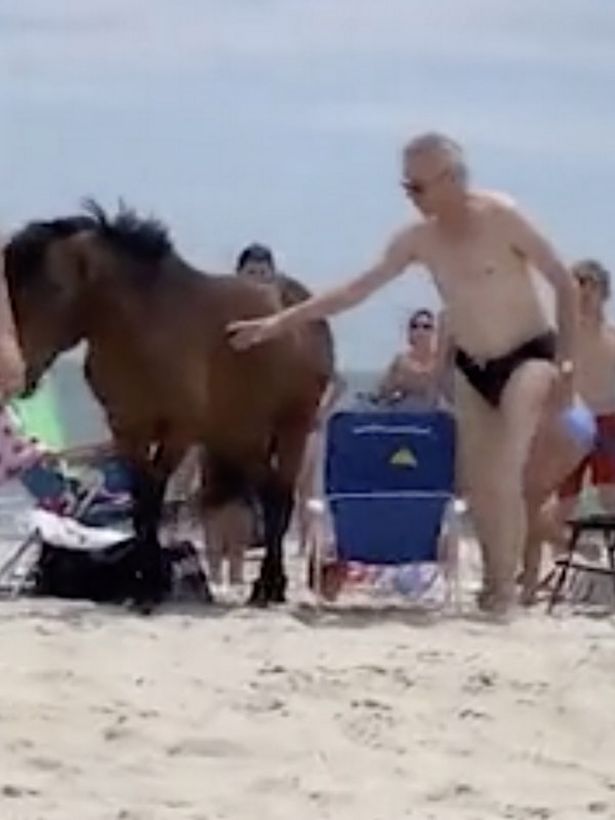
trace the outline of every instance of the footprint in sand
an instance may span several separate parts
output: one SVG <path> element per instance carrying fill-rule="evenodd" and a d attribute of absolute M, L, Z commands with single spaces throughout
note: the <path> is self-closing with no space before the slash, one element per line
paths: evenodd
<path fill-rule="evenodd" d="M 177 799 L 170 799 L 163 801 L 162 805 L 170 809 L 175 810 L 186 809 L 190 809 L 193 804 L 189 801 Z"/>
<path fill-rule="evenodd" d="M 243 703 L 242 710 L 252 714 L 270 713 L 275 712 L 284 716 L 288 715 L 288 710 L 286 701 L 280 698 L 264 693 L 255 692 L 249 701 Z"/>
<path fill-rule="evenodd" d="M 0 790 L 0 796 L 11 799 L 19 799 L 24 797 L 39 796 L 40 792 L 38 790 L 27 787 L 21 787 L 14 784 L 4 784 Z"/>
<path fill-rule="evenodd" d="M 428 802 L 438 802 L 449 801 L 456 798 L 470 797 L 475 796 L 479 793 L 469 784 L 463 783 L 454 783 L 448 784 L 434 791 L 428 793 L 425 797 Z"/>
<path fill-rule="evenodd" d="M 116 741 L 131 736 L 133 732 L 132 728 L 127 725 L 128 718 L 124 715 L 118 715 L 115 719 L 113 724 L 103 731 L 103 737 L 105 741 Z"/>
<path fill-rule="evenodd" d="M 458 717 L 463 720 L 471 719 L 478 720 L 480 719 L 485 720 L 492 720 L 492 716 L 485 712 L 475 709 L 467 708 L 462 710 L 458 713 Z"/>
<path fill-rule="evenodd" d="M 391 705 L 383 701 L 373 698 L 366 698 L 352 700 L 350 706 L 355 709 L 366 709 L 373 713 L 373 712 L 382 714 L 382 715 L 391 713 L 393 709 Z"/>
<path fill-rule="evenodd" d="M 504 811 L 504 817 L 511 820 L 549 820 L 552 816 L 552 812 L 549 808 L 540 806 L 516 806 L 508 805 Z"/>
<path fill-rule="evenodd" d="M 285 674 L 288 670 L 283 665 L 277 664 L 266 664 L 257 669 L 257 675 L 278 675 Z"/>
<path fill-rule="evenodd" d="M 606 814 L 609 810 L 609 806 L 606 802 L 600 801 L 593 801 L 587 805 L 587 809 L 589 813 L 594 814 Z"/>
<path fill-rule="evenodd" d="M 416 686 L 416 679 L 410 676 L 406 670 L 402 668 L 396 668 L 391 671 L 391 678 L 404 689 L 412 688 Z"/>
<path fill-rule="evenodd" d="M 186 756 L 190 756 L 216 758 L 247 757 L 247 750 L 242 746 L 224 738 L 186 738 L 167 748 L 166 752 L 169 757 Z"/>
<path fill-rule="evenodd" d="M 433 664 L 448 662 L 450 658 L 450 653 L 436 650 L 421 650 L 417 652 L 416 657 L 419 662 L 423 662 Z"/>
<path fill-rule="evenodd" d="M 62 772 L 66 773 L 70 771 L 75 772 L 79 770 L 71 769 L 65 765 L 63 761 L 51 757 L 39 756 L 29 758 L 26 762 L 29 766 L 40 771 L 51 772 Z"/>
<path fill-rule="evenodd" d="M 258 777 L 247 786 L 246 790 L 252 793 L 263 794 L 275 794 L 280 795 L 284 793 L 295 793 L 299 791 L 301 787 L 301 778 L 295 775 L 282 775 L 278 776 Z"/>
<path fill-rule="evenodd" d="M 387 703 L 371 698 L 352 701 L 350 705 L 353 712 L 351 717 L 344 715 L 336 715 L 336 719 L 341 723 L 342 731 L 353 741 L 371 748 L 380 748 L 386 740 L 389 730 L 397 723 L 393 708 Z"/>
<path fill-rule="evenodd" d="M 462 687 L 463 691 L 473 694 L 477 694 L 494 688 L 497 683 L 497 677 L 495 673 L 484 671 L 480 671 L 469 676 Z"/>
<path fill-rule="evenodd" d="M 18 738 L 9 742 L 6 747 L 9 751 L 14 752 L 26 751 L 30 750 L 34 748 L 33 742 L 28 739 L 22 738 Z"/>

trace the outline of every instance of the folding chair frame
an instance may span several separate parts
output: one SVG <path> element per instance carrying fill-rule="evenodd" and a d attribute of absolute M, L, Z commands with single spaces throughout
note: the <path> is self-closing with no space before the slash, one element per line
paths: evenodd
<path fill-rule="evenodd" d="M 459 523 L 459 515 L 456 509 L 458 501 L 452 497 L 448 503 L 448 512 L 443 515 L 437 554 L 436 566 L 444 578 L 446 593 L 446 598 L 443 605 L 443 610 L 459 611 L 461 604 L 460 579 L 460 557 L 461 535 Z M 325 600 L 321 584 L 323 568 L 326 564 L 326 543 L 333 535 L 326 523 L 326 517 L 329 513 L 327 502 L 320 499 L 312 499 L 308 502 L 313 518 L 309 533 L 306 554 L 308 570 L 313 572 L 313 580 L 312 589 L 316 599 L 316 604 L 319 609 Z"/>
<path fill-rule="evenodd" d="M 615 605 L 615 515 L 598 514 L 574 519 L 568 522 L 570 529 L 570 536 L 565 554 L 556 559 L 556 566 L 553 571 L 554 583 L 548 606 L 548 612 L 552 613 L 557 603 L 562 600 L 562 591 L 571 571 L 597 575 L 611 577 L 613 585 L 613 599 Z M 584 533 L 600 533 L 603 538 L 608 566 L 593 566 L 575 561 L 575 556 L 580 538 Z"/>

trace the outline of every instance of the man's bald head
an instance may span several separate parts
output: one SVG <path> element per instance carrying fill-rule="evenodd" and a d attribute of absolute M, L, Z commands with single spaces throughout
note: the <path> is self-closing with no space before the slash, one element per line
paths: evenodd
<path fill-rule="evenodd" d="M 406 144 L 403 151 L 405 161 L 442 167 L 449 167 L 460 182 L 465 182 L 467 178 L 467 166 L 463 150 L 460 144 L 453 139 L 439 132 L 426 132 L 415 137 Z"/>

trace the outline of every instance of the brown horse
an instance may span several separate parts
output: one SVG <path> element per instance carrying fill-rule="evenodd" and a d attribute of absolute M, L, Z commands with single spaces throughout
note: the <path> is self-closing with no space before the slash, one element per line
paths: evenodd
<path fill-rule="evenodd" d="M 255 488 L 263 509 L 266 551 L 251 597 L 256 604 L 284 600 L 285 588 L 282 541 L 289 524 L 294 488 L 306 439 L 333 365 L 331 333 L 315 326 L 247 353 L 235 353 L 226 340 L 225 327 L 231 319 L 260 316 L 280 308 L 280 292 L 231 276 L 203 274 L 190 266 L 177 254 L 165 228 L 157 220 L 144 220 L 124 208 L 111 220 L 99 206 L 90 202 L 85 216 L 31 223 L 14 236 L 5 251 L 6 274 L 27 369 L 29 392 L 58 355 L 85 340 L 87 347 L 85 370 L 87 381 L 104 408 L 116 445 L 132 475 L 133 515 L 140 567 L 135 580 L 135 602 L 145 611 L 162 598 L 163 581 L 158 529 L 166 481 L 191 443 L 204 443 L 207 454 L 207 502 L 215 506 Z"/>

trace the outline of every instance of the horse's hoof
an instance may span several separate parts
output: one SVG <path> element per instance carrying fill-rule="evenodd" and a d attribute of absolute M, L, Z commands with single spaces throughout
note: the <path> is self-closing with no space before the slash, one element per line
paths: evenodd
<path fill-rule="evenodd" d="M 202 604 L 209 605 L 215 604 L 215 598 L 209 586 L 209 584 L 205 584 L 201 589 L 197 591 L 197 596 Z"/>
<path fill-rule="evenodd" d="M 142 585 L 138 584 L 135 589 L 130 603 L 130 609 L 136 613 L 143 615 L 151 615 L 159 606 L 163 602 L 165 595 L 162 587 L 154 584 L 150 584 Z"/>
<path fill-rule="evenodd" d="M 287 581 L 285 577 L 276 580 L 271 586 L 269 601 L 280 604 L 286 603 L 286 593 Z"/>
<path fill-rule="evenodd" d="M 248 602 L 248 606 L 263 608 L 267 607 L 269 600 L 263 583 L 259 578 L 254 582 Z"/>
<path fill-rule="evenodd" d="M 129 609 L 139 615 L 148 616 L 153 613 L 160 603 L 160 601 L 153 598 L 137 598 L 139 599 L 134 599 L 130 602 Z"/>
<path fill-rule="evenodd" d="M 273 581 L 264 581 L 259 578 L 254 583 L 249 601 L 250 605 L 264 607 L 272 603 L 286 603 L 286 588 L 287 582 L 285 576 Z"/>

